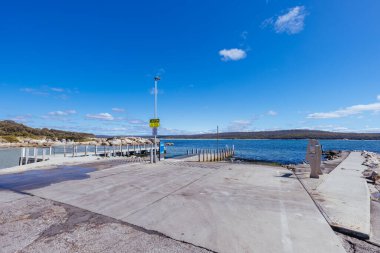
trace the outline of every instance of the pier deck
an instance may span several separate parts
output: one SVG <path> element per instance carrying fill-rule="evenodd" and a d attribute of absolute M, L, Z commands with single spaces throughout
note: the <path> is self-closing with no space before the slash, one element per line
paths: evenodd
<path fill-rule="evenodd" d="M 277 167 L 224 163 L 173 162 L 167 161 L 156 164 L 121 165 L 113 168 L 89 173 L 89 178 L 80 180 L 66 181 L 39 188 L 23 188 L 25 192 L 124 221 L 150 231 L 156 231 L 176 240 L 185 242 L 217 252 L 345 252 L 340 242 L 299 182 L 285 168 Z"/>

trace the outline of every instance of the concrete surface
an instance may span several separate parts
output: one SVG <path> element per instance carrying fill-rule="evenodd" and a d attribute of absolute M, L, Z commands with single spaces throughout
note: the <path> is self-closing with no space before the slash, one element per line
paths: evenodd
<path fill-rule="evenodd" d="M 138 159 L 134 157 L 105 157 L 107 158 L 96 156 L 87 156 L 69 157 L 71 156 L 64 157 L 58 155 L 54 157 L 51 157 L 47 160 L 42 162 L 32 163 L 20 166 L 16 166 L 7 168 L 0 169 L 0 175 L 20 173 L 32 170 L 40 170 L 45 169 L 45 170 L 54 168 L 61 165 L 75 165 L 87 163 L 98 163 L 123 161 L 124 165 L 126 160 L 133 162 Z"/>
<path fill-rule="evenodd" d="M 188 244 L 176 241 L 151 231 L 145 231 L 140 228 L 134 227 L 124 222 L 94 213 L 82 209 L 33 196 L 25 195 L 2 190 L 0 193 L 0 253 L 23 252 L 23 253 L 70 252 L 118 252 L 182 253 L 210 253 L 210 251 Z"/>
<path fill-rule="evenodd" d="M 219 252 L 345 252 L 340 241 L 329 226 L 297 179 L 286 169 L 279 167 L 223 163 L 210 163 L 174 162 L 166 161 L 158 164 L 132 165 L 120 166 L 90 173 L 88 179 L 60 182 L 41 188 L 33 189 L 33 184 L 27 192 L 42 197 L 121 220 L 150 231 L 156 231 L 177 240 Z"/>
<path fill-rule="evenodd" d="M 341 230 L 342 232 L 349 233 L 364 239 L 369 239 L 371 227 L 370 222 L 370 196 L 366 181 L 362 176 L 362 172 L 367 168 L 362 164 L 365 158 L 361 156 L 361 152 L 351 152 L 349 156 L 335 169 L 332 171 L 316 189 L 313 193 L 313 197 L 317 200 L 324 212 L 327 216 L 331 226 Z"/>
<path fill-rule="evenodd" d="M 380 202 L 372 200 L 371 203 L 371 234 L 370 239 L 369 241 L 379 246 L 380 246 Z"/>

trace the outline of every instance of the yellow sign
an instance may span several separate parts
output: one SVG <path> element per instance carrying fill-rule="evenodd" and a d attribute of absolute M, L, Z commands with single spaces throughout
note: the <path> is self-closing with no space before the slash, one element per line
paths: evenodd
<path fill-rule="evenodd" d="M 160 120 L 158 119 L 150 119 L 150 124 L 148 125 L 152 128 L 156 128 L 160 126 Z"/>

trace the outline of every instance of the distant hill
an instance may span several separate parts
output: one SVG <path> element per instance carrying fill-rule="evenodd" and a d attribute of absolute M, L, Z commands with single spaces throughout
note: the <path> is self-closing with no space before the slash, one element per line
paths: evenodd
<path fill-rule="evenodd" d="M 346 133 L 334 132 L 311 130 L 280 130 L 278 131 L 269 131 L 247 132 L 231 132 L 219 133 L 219 138 L 222 139 L 311 139 L 309 138 L 318 139 L 339 139 L 362 140 L 380 140 L 380 133 Z M 171 139 L 217 139 L 217 133 L 212 133 L 210 134 L 182 135 L 178 135 L 160 136 L 160 138 Z"/>
<path fill-rule="evenodd" d="M 68 139 L 76 141 L 82 141 L 86 139 L 95 137 L 95 135 L 86 133 L 73 132 L 44 128 L 40 129 L 36 128 L 32 128 L 9 120 L 0 121 L 0 137 L 11 142 L 11 140 L 15 140 L 15 137 L 26 137 L 38 139 L 44 137 L 52 139 Z"/>

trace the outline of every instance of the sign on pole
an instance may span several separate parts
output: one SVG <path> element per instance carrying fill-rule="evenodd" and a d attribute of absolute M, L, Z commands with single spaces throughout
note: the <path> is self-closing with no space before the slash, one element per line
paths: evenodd
<path fill-rule="evenodd" d="M 156 128 L 160 126 L 160 120 L 158 119 L 150 119 L 149 127 L 150 126 L 152 128 Z"/>

